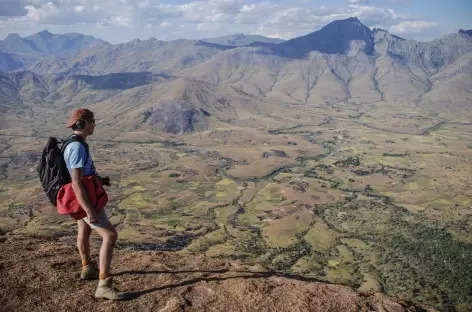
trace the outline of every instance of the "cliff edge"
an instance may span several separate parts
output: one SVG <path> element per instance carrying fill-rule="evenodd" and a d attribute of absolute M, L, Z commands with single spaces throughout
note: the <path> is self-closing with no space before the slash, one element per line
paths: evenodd
<path fill-rule="evenodd" d="M 261 267 L 248 265 L 241 262 L 168 252 L 136 252 L 116 250 L 113 264 L 114 284 L 117 289 L 128 293 L 130 300 L 117 302 L 93 299 L 96 281 L 79 281 L 80 262 L 73 238 L 65 238 L 57 240 L 10 235 L 0 237 L 0 310 L 7 311 L 157 311 L 161 312 L 190 311 L 335 311 L 343 312 L 358 311 L 400 312 L 405 311 L 436 311 L 430 308 L 376 293 L 372 294 L 359 293 L 348 287 L 294 275 L 266 271 Z M 98 242 L 92 242 L 92 252 L 94 259 L 98 258 Z"/>

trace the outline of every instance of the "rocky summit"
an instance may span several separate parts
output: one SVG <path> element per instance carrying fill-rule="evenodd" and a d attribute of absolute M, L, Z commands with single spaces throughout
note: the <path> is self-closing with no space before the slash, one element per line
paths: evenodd
<path fill-rule="evenodd" d="M 127 300 L 120 302 L 99 301 L 92 297 L 96 281 L 79 281 L 80 264 L 75 255 L 72 237 L 56 241 L 11 236 L 0 241 L 0 284 L 3 290 L 0 296 L 0 303 L 5 311 L 19 310 L 24 311 L 111 311 L 155 311 L 166 312 L 189 311 L 337 311 L 349 312 L 360 311 L 378 312 L 389 311 L 395 312 L 432 311 L 436 310 L 396 298 L 392 298 L 379 293 L 364 294 L 355 292 L 349 287 L 332 284 L 313 278 L 269 271 L 260 266 L 243 264 L 239 261 L 231 261 L 163 252 L 116 252 L 115 257 L 115 271 L 114 282 L 119 290 L 125 293 Z M 93 257 L 98 258 L 98 243 L 93 252 Z"/>

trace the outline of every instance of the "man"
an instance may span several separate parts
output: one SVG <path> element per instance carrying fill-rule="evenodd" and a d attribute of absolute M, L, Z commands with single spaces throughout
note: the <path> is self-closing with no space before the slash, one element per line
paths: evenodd
<path fill-rule="evenodd" d="M 112 287 L 112 280 L 110 268 L 113 252 L 117 238 L 117 232 L 110 222 L 104 209 L 97 213 L 91 204 L 85 187 L 82 181 L 84 176 L 95 174 L 95 170 L 91 155 L 85 147 L 83 143 L 76 141 L 67 145 L 64 151 L 64 159 L 72 180 L 72 187 L 76 197 L 81 206 L 87 214 L 85 218 L 78 220 L 78 228 L 77 245 L 82 261 L 82 266 L 81 279 L 88 280 L 99 278 L 99 283 L 95 293 L 95 298 L 103 298 L 113 300 L 120 300 L 124 298 L 123 294 L 116 292 Z M 86 138 L 94 133 L 95 125 L 94 113 L 87 109 L 81 108 L 72 112 L 68 122 L 68 127 L 72 129 L 75 135 L 82 137 L 85 143 Z M 90 235 L 93 228 L 102 238 L 102 243 L 99 258 L 99 275 L 96 267 L 92 265 L 90 254 Z"/>

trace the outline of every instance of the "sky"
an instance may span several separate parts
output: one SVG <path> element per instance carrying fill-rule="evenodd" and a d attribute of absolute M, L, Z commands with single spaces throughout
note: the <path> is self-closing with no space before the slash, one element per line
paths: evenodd
<path fill-rule="evenodd" d="M 459 30 L 472 28 L 472 0 L 300 0 L 276 0 L 266 1 L 244 0 L 70 0 L 0 0 L 0 41 L 10 33 L 17 33 L 23 37 L 44 30 L 54 33 L 78 32 L 108 41 L 114 44 L 131 41 L 135 38 L 143 40 L 154 37 L 160 40 L 189 39 L 201 39 L 240 33 L 286 39 L 303 35 L 318 30 L 330 22 L 351 17 L 357 17 L 370 28 L 379 27 L 401 37 L 421 41 L 428 41 Z"/>

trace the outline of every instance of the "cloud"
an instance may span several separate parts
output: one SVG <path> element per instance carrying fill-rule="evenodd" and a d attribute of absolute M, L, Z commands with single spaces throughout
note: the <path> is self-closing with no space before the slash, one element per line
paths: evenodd
<path fill-rule="evenodd" d="M 79 13 L 84 11 L 85 10 L 85 6 L 83 5 L 76 5 L 78 6 L 74 6 L 73 8 L 76 12 L 80 12 Z"/>
<path fill-rule="evenodd" d="M 271 38 L 276 38 L 285 39 L 287 40 L 292 38 L 295 37 L 295 33 L 291 31 L 288 31 L 284 29 L 275 29 L 271 28 L 267 29 L 263 26 L 259 26 L 255 34 L 260 35 Z"/>
<path fill-rule="evenodd" d="M 86 6 L 76 3 L 71 6 L 63 6 L 56 4 L 53 2 L 48 2 L 41 6 L 36 6 L 33 4 L 29 4 L 25 6 L 27 14 L 19 20 L 24 21 L 31 21 L 40 25 L 49 24 L 65 25 L 79 23 L 91 23 L 101 16 L 99 12 L 92 10 L 88 11 Z"/>
<path fill-rule="evenodd" d="M 164 28 L 168 27 L 172 25 L 172 23 L 168 22 L 163 22 L 158 25 L 163 28 Z"/>
<path fill-rule="evenodd" d="M 154 36 L 164 40 L 183 38 L 193 39 L 238 33 L 259 34 L 274 37 L 278 36 L 287 39 L 317 30 L 332 21 L 356 16 L 369 27 L 379 27 L 390 30 L 394 33 L 418 36 L 433 29 L 435 22 L 421 20 L 401 15 L 392 9 L 375 6 L 364 0 L 346 0 L 345 4 L 340 6 L 314 6 L 305 0 L 288 0 L 253 2 L 249 3 L 245 0 L 190 0 L 185 3 L 164 3 L 159 0 L 0 0 L 0 38 L 10 32 L 31 33 L 44 29 L 83 32 L 115 43 L 127 41 L 137 37 L 144 39 Z"/>
<path fill-rule="evenodd" d="M 390 31 L 394 33 L 401 34 L 415 34 L 423 32 L 430 30 L 439 26 L 439 23 L 434 22 L 420 21 L 403 21 L 399 23 L 390 27 Z"/>

